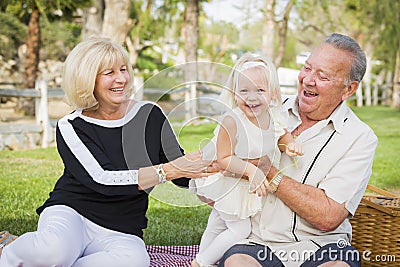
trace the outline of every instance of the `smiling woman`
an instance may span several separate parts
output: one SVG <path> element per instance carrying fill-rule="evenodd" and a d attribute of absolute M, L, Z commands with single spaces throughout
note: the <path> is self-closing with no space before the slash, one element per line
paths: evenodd
<path fill-rule="evenodd" d="M 153 186 L 171 180 L 174 184 L 184 187 L 188 185 L 188 178 L 197 178 L 208 175 L 204 170 L 211 172 L 219 170 L 208 167 L 209 161 L 202 160 L 200 152 L 194 152 L 185 156 L 169 123 L 161 109 L 153 103 L 131 99 L 133 74 L 128 55 L 122 46 L 105 38 L 92 38 L 77 45 L 66 59 L 63 85 L 68 101 L 76 110 L 59 120 L 56 130 L 57 148 L 64 165 L 64 170 L 49 197 L 37 210 L 39 216 L 38 231 L 24 234 L 10 244 L 6 246 L 0 259 L 0 266 L 127 266 L 135 262 L 135 266 L 149 266 L 149 257 L 143 241 L 143 231 L 147 226 L 148 193 Z"/>
<path fill-rule="evenodd" d="M 64 71 L 63 88 L 66 95 L 68 104 L 75 108 L 81 108 L 85 110 L 98 110 L 99 99 L 96 98 L 96 94 L 101 95 L 102 88 L 106 86 L 105 90 L 109 90 L 118 88 L 123 90 L 122 98 L 118 102 L 123 102 L 133 94 L 133 71 L 130 65 L 129 57 L 126 51 L 119 45 L 110 41 L 105 42 L 103 38 L 94 39 L 90 42 L 83 42 L 77 45 L 67 58 L 65 64 L 67 66 Z"/>

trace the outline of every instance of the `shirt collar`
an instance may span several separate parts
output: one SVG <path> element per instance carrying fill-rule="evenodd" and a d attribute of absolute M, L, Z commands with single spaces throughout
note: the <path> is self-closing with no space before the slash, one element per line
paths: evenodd
<path fill-rule="evenodd" d="M 343 101 L 332 113 L 327 120 L 329 123 L 330 121 L 332 122 L 335 129 L 339 134 L 341 133 L 344 126 L 344 124 L 347 118 L 346 116 L 348 111 L 348 109 L 346 101 Z"/>
<path fill-rule="evenodd" d="M 332 114 L 325 120 L 327 125 L 330 122 L 334 123 L 333 124 L 334 129 L 339 133 L 341 133 L 345 122 L 347 118 L 346 117 L 347 111 L 348 113 L 348 108 L 345 100 L 332 112 Z M 300 120 L 298 101 L 297 95 L 296 97 L 290 97 L 286 98 L 283 102 L 283 107 L 293 114 L 294 115 Z"/>

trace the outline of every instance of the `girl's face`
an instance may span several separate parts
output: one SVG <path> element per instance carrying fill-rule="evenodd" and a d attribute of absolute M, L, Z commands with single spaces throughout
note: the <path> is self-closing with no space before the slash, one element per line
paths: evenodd
<path fill-rule="evenodd" d="M 120 106 L 121 104 L 125 102 L 127 98 L 125 93 L 128 88 L 126 87 L 130 80 L 130 76 L 127 67 L 124 63 L 119 63 L 121 62 L 115 64 L 111 67 L 104 70 L 97 74 L 94 91 L 94 95 L 97 100 L 99 104 L 99 108 L 109 107 L 111 108 Z"/>
<path fill-rule="evenodd" d="M 251 121 L 257 125 L 259 124 L 259 120 L 264 116 L 268 115 L 268 107 L 270 100 L 270 95 L 269 91 L 267 87 L 266 79 L 264 71 L 258 68 L 250 68 L 245 70 L 239 74 L 238 85 L 237 85 L 235 98 L 238 106 L 244 113 L 247 117 Z"/>

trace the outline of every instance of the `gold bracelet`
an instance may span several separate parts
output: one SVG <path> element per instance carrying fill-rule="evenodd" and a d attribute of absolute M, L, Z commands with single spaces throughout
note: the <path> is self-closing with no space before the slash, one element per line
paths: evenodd
<path fill-rule="evenodd" d="M 272 191 L 270 192 L 274 193 L 276 192 L 284 176 L 281 172 L 278 172 L 274 177 L 269 183 L 269 184 L 272 188 Z"/>

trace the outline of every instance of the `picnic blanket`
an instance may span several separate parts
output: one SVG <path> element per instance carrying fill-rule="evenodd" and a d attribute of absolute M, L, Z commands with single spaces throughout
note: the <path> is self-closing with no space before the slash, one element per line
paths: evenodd
<path fill-rule="evenodd" d="M 183 246 L 165 246 L 147 245 L 146 248 L 149 254 L 150 258 L 150 267 L 190 267 L 192 261 L 199 250 L 199 245 Z M 16 239 L 17 237 L 10 234 L 6 231 L 0 231 L 0 252 L 4 246 L 9 243 Z"/>
<path fill-rule="evenodd" d="M 150 266 L 155 267 L 185 267 L 190 266 L 191 261 L 193 260 L 199 249 L 199 245 L 185 246 L 165 246 L 147 245 L 146 248 L 150 256 Z"/>

